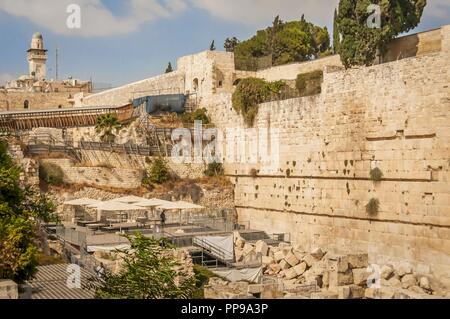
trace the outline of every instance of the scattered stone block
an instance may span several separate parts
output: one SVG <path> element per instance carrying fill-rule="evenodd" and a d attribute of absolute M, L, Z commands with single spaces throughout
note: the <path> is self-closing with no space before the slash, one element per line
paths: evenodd
<path fill-rule="evenodd" d="M 318 261 L 310 254 L 306 254 L 303 258 L 303 260 L 306 264 L 309 268 L 310 267 L 316 262 Z"/>
<path fill-rule="evenodd" d="M 274 274 L 277 274 L 282 270 L 280 265 L 278 264 L 273 264 L 269 265 L 269 267 L 270 271 Z"/>
<path fill-rule="evenodd" d="M 258 294 L 262 292 L 263 290 L 263 285 L 259 284 L 251 284 L 248 286 L 248 290 L 247 290 L 249 294 Z"/>
<path fill-rule="evenodd" d="M 274 263 L 275 260 L 272 257 L 266 256 L 263 255 L 262 258 L 262 264 L 267 265 Z"/>
<path fill-rule="evenodd" d="M 13 281 L 11 280 L 0 280 L 0 299 L 19 299 L 18 285 Z"/>
<path fill-rule="evenodd" d="M 284 259 L 285 255 L 283 251 L 281 250 L 276 251 L 274 253 L 274 257 L 277 262 L 279 262 Z"/>
<path fill-rule="evenodd" d="M 292 267 L 296 265 L 300 262 L 292 252 L 288 253 L 284 259 L 288 264 Z"/>
<path fill-rule="evenodd" d="M 290 266 L 283 258 L 279 264 L 282 270 L 284 270 L 290 268 Z"/>
<path fill-rule="evenodd" d="M 365 294 L 365 290 L 364 288 L 357 285 L 350 285 L 348 286 L 344 286 L 338 287 L 338 298 L 341 299 L 360 299 L 364 298 Z"/>
<path fill-rule="evenodd" d="M 246 255 L 250 254 L 250 252 L 254 251 L 254 247 L 253 246 L 249 244 L 245 244 L 243 250 L 243 254 Z"/>
<path fill-rule="evenodd" d="M 406 262 L 400 262 L 396 268 L 396 273 L 401 277 L 402 277 L 407 274 L 412 274 L 412 268 L 410 264 Z"/>
<path fill-rule="evenodd" d="M 303 252 L 297 250 L 293 250 L 292 252 L 295 256 L 297 259 L 301 261 L 305 255 Z"/>
<path fill-rule="evenodd" d="M 432 290 L 429 279 L 426 277 L 421 277 L 419 281 L 419 286 L 424 289 L 428 291 L 431 291 Z"/>
<path fill-rule="evenodd" d="M 341 255 L 330 255 L 327 261 L 327 266 L 330 271 L 335 271 L 343 273 L 347 271 L 349 269 L 349 265 L 347 256 Z"/>
<path fill-rule="evenodd" d="M 284 271 L 286 278 L 287 280 L 288 278 L 288 280 L 296 278 L 298 276 L 294 268 L 289 268 L 291 269 L 287 269 Z"/>
<path fill-rule="evenodd" d="M 363 286 L 363 287 L 367 285 L 367 280 L 370 274 L 368 273 L 366 268 L 356 268 L 352 270 L 353 276 L 354 284 L 359 286 Z"/>
<path fill-rule="evenodd" d="M 353 273 L 351 269 L 349 269 L 345 272 L 331 271 L 329 273 L 329 286 L 332 287 L 336 287 L 353 284 Z"/>
<path fill-rule="evenodd" d="M 322 258 L 325 254 L 322 250 L 321 248 L 316 248 L 312 250 L 311 253 L 312 256 L 319 260 L 322 259 Z"/>
<path fill-rule="evenodd" d="M 393 299 L 395 295 L 395 290 L 390 287 L 386 287 L 376 288 L 373 287 L 365 289 L 365 295 L 364 293 L 365 298 L 370 299 Z"/>
<path fill-rule="evenodd" d="M 255 248 L 256 253 L 260 253 L 263 256 L 267 256 L 268 254 L 268 247 L 267 243 L 261 240 L 256 243 Z"/>
<path fill-rule="evenodd" d="M 388 265 L 383 265 L 381 268 L 380 273 L 381 271 L 381 277 L 384 279 L 389 280 L 394 274 L 394 270 L 392 266 Z"/>
<path fill-rule="evenodd" d="M 401 281 L 396 277 L 393 277 L 388 280 L 389 287 L 390 286 L 396 288 L 400 288 L 402 285 Z"/>
<path fill-rule="evenodd" d="M 303 274 L 306 270 L 307 266 L 305 262 L 303 262 L 297 265 L 293 268 L 297 274 L 299 276 Z"/>
<path fill-rule="evenodd" d="M 403 276 L 401 280 L 402 288 L 407 289 L 411 287 L 416 285 L 417 283 L 417 281 L 414 275 L 412 274 L 407 274 Z"/>
<path fill-rule="evenodd" d="M 337 292 L 329 291 L 325 291 L 321 292 L 313 292 L 311 295 L 311 299 L 338 299 L 338 294 Z"/>
<path fill-rule="evenodd" d="M 350 254 L 347 256 L 347 260 L 350 268 L 354 269 L 355 268 L 367 268 L 368 266 L 368 254 L 366 253 L 357 253 L 355 254 Z"/>

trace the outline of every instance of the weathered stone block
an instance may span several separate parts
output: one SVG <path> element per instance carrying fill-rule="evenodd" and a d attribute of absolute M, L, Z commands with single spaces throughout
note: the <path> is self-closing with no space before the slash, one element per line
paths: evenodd
<path fill-rule="evenodd" d="M 311 253 L 312 256 L 319 260 L 322 259 L 322 258 L 325 254 L 322 250 L 321 248 L 316 248 L 312 250 Z"/>
<path fill-rule="evenodd" d="M 279 264 L 282 270 L 284 270 L 290 268 L 290 266 L 283 258 Z"/>
<path fill-rule="evenodd" d="M 285 255 L 283 251 L 281 250 L 277 251 L 274 252 L 274 257 L 277 262 L 278 262 L 284 259 Z"/>
<path fill-rule="evenodd" d="M 325 291 L 321 292 L 313 292 L 311 295 L 311 299 L 338 299 L 338 294 L 337 292 L 329 291 Z"/>
<path fill-rule="evenodd" d="M 412 269 L 411 265 L 407 262 L 402 262 L 398 264 L 396 268 L 396 274 L 402 277 L 407 274 L 412 274 Z"/>
<path fill-rule="evenodd" d="M 287 269 L 284 271 L 286 278 L 287 279 L 289 280 L 297 277 L 298 275 L 295 270 L 294 268 L 289 268 L 291 269 Z"/>
<path fill-rule="evenodd" d="M 268 246 L 266 242 L 262 241 L 258 241 L 255 246 L 255 251 L 263 256 L 267 256 L 268 254 Z"/>
<path fill-rule="evenodd" d="M 349 265 L 347 256 L 343 255 L 334 255 L 329 257 L 327 261 L 327 266 L 330 271 L 334 271 L 341 272 L 341 273 L 345 272 L 349 269 Z"/>
<path fill-rule="evenodd" d="M 351 285 L 347 286 L 344 286 L 338 287 L 338 298 L 341 299 L 362 299 L 365 295 L 365 290 L 364 288 L 357 285 Z"/>
<path fill-rule="evenodd" d="M 18 286 L 14 281 L 10 280 L 0 280 L 0 299 L 19 299 Z"/>
<path fill-rule="evenodd" d="M 381 271 L 381 277 L 384 279 L 389 280 L 394 274 L 394 270 L 392 266 L 388 265 L 383 265 L 381 268 L 380 273 Z"/>
<path fill-rule="evenodd" d="M 417 283 L 417 281 L 414 275 L 412 274 L 407 274 L 403 276 L 401 280 L 402 288 L 407 289 L 410 287 L 415 286 Z"/>
<path fill-rule="evenodd" d="M 298 276 L 302 275 L 305 271 L 307 267 L 306 263 L 304 262 L 301 263 L 297 265 L 293 268 L 297 274 Z"/>
<path fill-rule="evenodd" d="M 349 269 L 345 272 L 331 271 L 329 273 L 329 286 L 331 287 L 335 287 L 353 284 L 353 273 L 351 269 Z"/>
<path fill-rule="evenodd" d="M 296 265 L 300 262 L 292 252 L 287 254 L 284 260 L 292 267 Z"/>
<path fill-rule="evenodd" d="M 267 265 L 274 263 L 274 259 L 272 257 L 266 256 L 263 255 L 262 258 L 262 264 Z"/>
<path fill-rule="evenodd" d="M 358 253 L 356 254 L 349 254 L 347 257 L 348 263 L 350 268 L 367 268 L 368 266 L 368 254 L 366 253 Z"/>
<path fill-rule="evenodd" d="M 365 297 L 369 299 L 393 299 L 395 295 L 395 290 L 389 287 L 385 287 L 377 288 L 372 287 L 370 288 L 365 289 Z"/>
<path fill-rule="evenodd" d="M 263 285 L 259 284 L 251 284 L 247 286 L 249 287 L 248 288 L 247 292 L 250 294 L 257 294 L 262 292 L 263 290 Z"/>
<path fill-rule="evenodd" d="M 353 276 L 354 284 L 360 286 L 366 286 L 367 284 L 367 280 L 370 274 L 371 273 L 368 273 L 366 268 L 356 268 L 352 270 Z"/>
<path fill-rule="evenodd" d="M 310 254 L 306 254 L 303 258 L 303 261 L 308 265 L 306 266 L 311 267 L 316 261 L 317 263 L 317 259 L 315 258 Z"/>

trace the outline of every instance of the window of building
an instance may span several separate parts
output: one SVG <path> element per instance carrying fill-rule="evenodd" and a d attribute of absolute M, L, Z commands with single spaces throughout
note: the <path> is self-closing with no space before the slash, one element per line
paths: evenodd
<path fill-rule="evenodd" d="M 30 101 L 26 100 L 24 102 L 24 109 L 28 109 L 29 107 L 29 102 Z"/>

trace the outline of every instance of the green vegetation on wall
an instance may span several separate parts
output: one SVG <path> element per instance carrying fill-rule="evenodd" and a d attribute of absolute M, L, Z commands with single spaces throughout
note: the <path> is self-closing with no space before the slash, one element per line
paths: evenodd
<path fill-rule="evenodd" d="M 386 49 L 388 43 L 399 34 L 406 32 L 414 28 L 419 24 L 427 0 L 340 0 L 334 35 L 339 34 L 342 36 L 338 46 L 338 53 L 340 54 L 342 62 L 346 68 L 356 65 L 364 65 L 368 66 L 373 64 L 379 52 L 382 56 Z M 377 25 L 376 13 L 375 10 L 371 9 L 369 5 L 379 5 L 380 11 L 379 26 L 369 27 L 367 23 Z"/>
<path fill-rule="evenodd" d="M 64 184 L 64 174 L 62 170 L 58 165 L 51 163 L 40 163 L 39 168 L 39 179 L 43 182 L 49 185 L 60 186 Z"/>
<path fill-rule="evenodd" d="M 296 81 L 296 87 L 301 97 L 302 96 L 308 96 L 317 94 L 321 93 L 321 88 L 323 80 L 323 71 L 319 70 L 313 72 L 298 74 Z"/>
<path fill-rule="evenodd" d="M 181 115 L 182 122 L 186 124 L 192 124 L 196 121 L 200 121 L 205 125 L 210 123 L 210 120 L 207 114 L 207 110 L 205 108 L 202 108 L 198 109 L 193 112 L 188 112 Z"/>
<path fill-rule="evenodd" d="M 205 175 L 210 177 L 223 175 L 224 173 L 224 169 L 222 163 L 212 162 L 214 163 L 209 163 L 206 170 L 204 172 Z"/>
<path fill-rule="evenodd" d="M 113 143 L 115 142 L 116 136 L 113 132 L 121 129 L 121 125 L 116 115 L 111 113 L 109 113 L 100 116 L 97 118 L 95 128 L 97 133 L 100 134 L 100 138 L 102 142 Z"/>
<path fill-rule="evenodd" d="M 149 172 L 149 180 L 154 183 L 161 184 L 168 181 L 170 178 L 170 172 L 168 166 L 166 162 L 163 158 L 158 158 L 154 160 L 154 161 L 151 165 Z"/>
<path fill-rule="evenodd" d="M 322 28 L 306 21 L 303 15 L 300 21 L 283 22 L 278 15 L 273 22 L 271 27 L 257 31 L 256 35 L 250 39 L 239 43 L 229 41 L 228 46 L 234 49 L 237 66 L 243 69 L 252 69 L 252 62 L 249 66 L 240 61 L 250 61 L 255 58 L 271 57 L 270 65 L 281 65 L 294 62 L 306 61 L 326 55 L 330 54 L 330 39 L 328 31 L 326 27 Z"/>
<path fill-rule="evenodd" d="M 240 81 L 232 97 L 232 101 L 233 107 L 238 113 L 243 115 L 245 123 L 249 126 L 253 126 L 256 117 L 258 112 L 258 105 L 265 102 L 269 101 L 270 98 L 280 93 L 287 85 L 282 81 L 270 82 L 257 78 L 245 78 Z"/>

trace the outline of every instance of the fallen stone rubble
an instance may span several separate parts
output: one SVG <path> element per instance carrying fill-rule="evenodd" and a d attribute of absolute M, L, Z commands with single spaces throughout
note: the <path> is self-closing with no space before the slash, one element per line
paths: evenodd
<path fill-rule="evenodd" d="M 317 247 L 306 253 L 301 247 L 294 247 L 286 243 L 281 243 L 277 246 L 269 246 L 263 241 L 259 241 L 254 244 L 246 242 L 241 236 L 235 233 L 235 251 L 236 261 L 245 263 L 256 260 L 260 260 L 263 270 L 265 280 L 272 279 L 272 283 L 266 284 L 232 283 L 213 277 L 205 289 L 205 297 L 210 298 L 249 298 L 257 296 L 263 298 L 297 298 L 332 299 L 417 299 L 450 297 L 443 285 L 430 275 L 421 275 L 415 272 L 412 266 L 406 262 L 388 264 L 380 266 L 370 265 L 367 253 L 339 254 L 334 254 Z"/>

